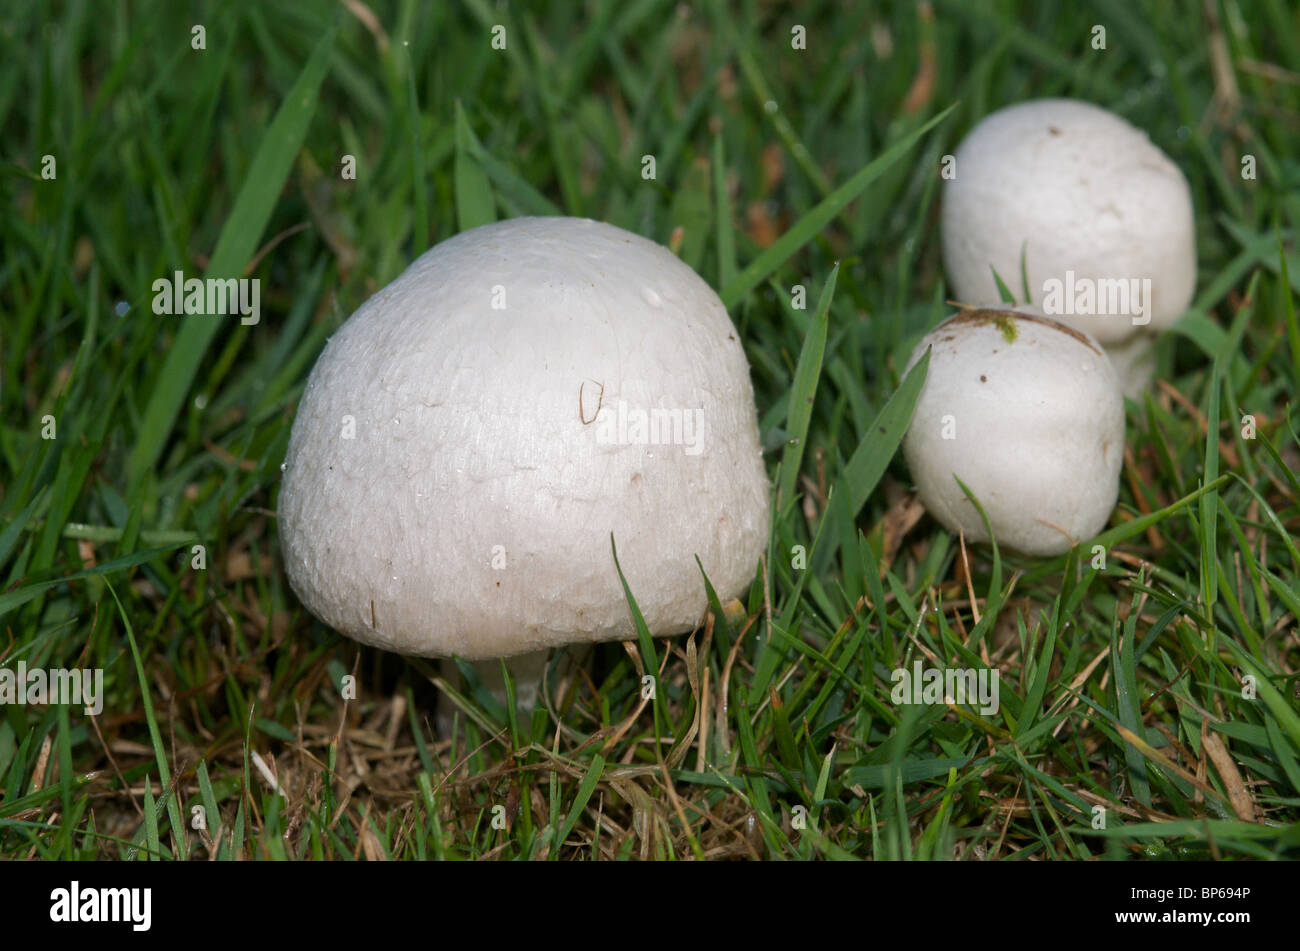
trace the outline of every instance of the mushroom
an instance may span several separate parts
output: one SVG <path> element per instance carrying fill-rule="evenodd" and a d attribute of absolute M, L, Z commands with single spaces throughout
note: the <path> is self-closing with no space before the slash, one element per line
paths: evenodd
<path fill-rule="evenodd" d="M 277 519 L 287 575 L 299 599 L 321 622 L 365 644 L 412 655 L 473 660 L 502 699 L 498 658 L 513 658 L 523 704 L 533 697 L 548 649 L 636 636 L 611 544 L 652 636 L 672 636 L 695 628 L 707 608 L 701 566 L 723 600 L 746 590 L 768 537 L 768 491 L 746 358 L 723 303 L 700 277 L 665 248 L 619 228 L 585 219 L 536 216 L 477 227 L 436 245 L 365 303 L 332 336 L 311 372 L 289 439 Z"/>
<path fill-rule="evenodd" d="M 926 510 L 948 528 L 978 542 L 990 540 L 983 521 L 957 480 L 965 484 L 983 508 L 998 544 L 1035 556 L 1056 556 L 1103 529 L 1116 503 L 1124 446 L 1125 412 L 1114 369 L 1093 337 L 1046 317 L 1030 306 L 1012 309 L 965 309 L 945 321 L 923 338 L 910 357 L 909 368 L 929 349 L 931 354 L 927 377 L 903 443 L 905 456 Z"/>
<path fill-rule="evenodd" d="M 1196 280 L 1196 253 L 1192 201 L 1183 173 L 1143 132 L 1119 116 L 1093 104 L 1069 99 L 1040 99 L 1017 104 L 990 114 L 970 131 L 955 153 L 955 174 L 945 185 L 941 222 L 944 264 L 953 295 L 966 305 L 1001 306 L 994 271 L 1017 298 L 1025 294 L 1050 317 L 1095 337 L 1109 351 L 1131 343 L 1120 379 L 1126 392 L 1140 393 L 1149 378 L 1150 361 L 1140 359 L 1159 332 L 1175 321 L 1191 302 Z"/>

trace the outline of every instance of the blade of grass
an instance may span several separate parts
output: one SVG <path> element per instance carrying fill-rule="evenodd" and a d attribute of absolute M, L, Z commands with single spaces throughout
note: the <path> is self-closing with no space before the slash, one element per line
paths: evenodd
<path fill-rule="evenodd" d="M 0 596 L 0 617 L 49 589 L 67 582 L 100 575 L 105 575 L 151 561 L 174 550 L 174 548 L 157 548 L 126 555 L 70 575 L 31 584 Z"/>
<path fill-rule="evenodd" d="M 1139 591 L 1134 591 L 1128 618 L 1122 624 L 1117 618 L 1112 629 L 1111 664 L 1114 675 L 1116 711 L 1123 728 L 1136 737 L 1143 730 L 1136 673 L 1136 648 L 1134 632 L 1138 613 Z M 1135 797 L 1147 808 L 1151 807 L 1151 786 L 1142 752 L 1133 745 L 1127 745 L 1124 750 L 1131 788 Z"/>
<path fill-rule="evenodd" d="M 182 824 L 178 791 L 167 794 L 171 781 L 167 758 L 153 707 L 148 680 L 133 629 L 125 609 L 112 584 L 106 580 L 105 583 L 116 602 L 133 657 L 146 721 L 159 771 L 161 787 L 160 794 L 166 797 L 166 808 L 171 825 L 172 834 L 177 846 L 177 856 L 182 860 L 188 859 L 188 845 L 185 834 L 186 825 Z M 157 854 L 156 827 L 154 831 L 155 840 L 150 843 L 152 851 Z M 146 806 L 146 817 L 153 815 L 154 809 Z"/>
<path fill-rule="evenodd" d="M 411 172 L 413 199 L 412 216 L 412 254 L 417 257 L 428 248 L 428 203 L 424 173 L 423 152 L 420 141 L 420 113 L 415 82 L 415 70 L 408 60 L 406 71 L 407 75 L 408 111 L 406 116 L 410 126 L 411 160 Z"/>
<path fill-rule="evenodd" d="M 808 429 L 821 372 L 828 330 L 829 312 L 840 267 L 838 261 L 832 269 L 820 296 L 815 317 L 803 344 L 790 393 L 786 426 L 788 438 L 782 457 L 781 474 L 776 500 L 777 511 L 792 500 L 804 452 Z"/>
<path fill-rule="evenodd" d="M 1283 312 L 1286 323 L 1288 338 L 1291 349 L 1296 382 L 1300 382 L 1300 327 L 1298 323 L 1291 286 L 1286 252 L 1279 226 L 1274 225 L 1278 247 L 1281 279 L 1277 290 L 1283 301 Z"/>
<path fill-rule="evenodd" d="M 611 548 L 615 565 L 635 627 L 639 646 L 645 668 L 645 674 L 654 679 L 653 687 L 654 691 L 652 705 L 654 712 L 656 740 L 660 734 L 660 719 L 663 703 L 661 686 L 658 682 L 659 668 L 657 656 L 647 624 L 624 575 L 618 557 L 613 532 L 610 533 Z"/>
<path fill-rule="evenodd" d="M 861 194 L 877 178 L 899 160 L 928 132 L 947 117 L 957 107 L 955 103 L 898 141 L 856 173 L 852 177 L 799 219 L 788 231 L 750 263 L 743 271 L 724 287 L 720 296 L 728 310 L 821 231 L 846 206 Z"/>
<path fill-rule="evenodd" d="M 1217 597 L 1217 523 L 1218 491 L 1209 487 L 1199 500 L 1201 555 L 1201 592 L 1207 616 L 1212 617 Z M 1206 417 L 1207 421 L 1207 435 L 1204 459 L 1203 480 L 1206 484 L 1213 484 L 1218 477 L 1220 401 L 1222 374 L 1220 363 L 1217 358 L 1213 364 L 1208 386 Z M 1213 629 L 1209 632 L 1211 649 L 1213 649 Z"/>
<path fill-rule="evenodd" d="M 713 162 L 716 235 L 716 251 L 718 258 L 718 287 L 725 287 L 732 283 L 736 272 L 734 235 L 729 194 L 727 189 L 724 147 L 721 132 L 713 140 Z"/>
<path fill-rule="evenodd" d="M 274 118 L 255 155 L 211 257 L 206 276 L 213 278 L 238 278 L 255 251 L 300 148 L 317 105 L 319 89 L 327 71 L 335 37 L 333 25 L 320 40 Z M 141 421 L 135 444 L 127 463 L 128 484 L 135 485 L 157 461 L 209 345 L 222 325 L 223 317 L 193 315 L 184 320 L 159 372 Z"/>
<path fill-rule="evenodd" d="M 925 382 L 931 353 L 927 350 L 909 371 L 873 421 L 863 439 L 845 466 L 843 480 L 849 491 L 849 512 L 851 517 L 855 517 L 877 485 L 893 457 L 911 421 L 912 414 Z"/>
<path fill-rule="evenodd" d="M 473 156 L 474 149 L 478 144 L 461 103 L 458 99 L 455 106 L 456 146 L 453 176 L 458 225 L 461 232 L 496 221 L 494 196 L 488 178 Z"/>
<path fill-rule="evenodd" d="M 605 761 L 599 754 L 595 754 L 589 769 L 583 778 L 555 841 L 557 847 L 551 850 L 551 858 L 558 858 L 559 848 L 576 825 L 596 786 L 603 774 Z"/>

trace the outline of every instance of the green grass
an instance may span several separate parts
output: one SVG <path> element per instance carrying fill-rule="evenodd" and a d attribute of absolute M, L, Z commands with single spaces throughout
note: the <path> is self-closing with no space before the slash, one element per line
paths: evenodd
<path fill-rule="evenodd" d="M 1164 858 L 1300 857 L 1300 418 L 1300 337 L 1292 292 L 1300 287 L 1300 12 L 1283 0 L 1170 6 L 1154 0 L 1083 5 L 966 2 L 779 5 L 665 0 L 541 4 L 411 3 L 339 4 L 10 4 L 0 19 L 0 182 L 7 208 L 0 225 L 0 664 L 104 670 L 104 710 L 94 719 L 72 706 L 0 705 L 0 858 Z M 670 245 L 723 295 L 749 356 L 777 510 L 763 571 L 741 604 L 721 605 L 693 636 L 603 646 L 536 711 L 507 709 L 460 690 L 464 731 L 452 740 L 435 735 L 436 668 L 353 644 L 309 617 L 286 586 L 273 515 L 289 428 L 311 364 L 340 322 L 430 245 L 475 224 L 520 214 L 594 216 Z M 911 346 L 948 312 L 937 237 L 941 161 L 977 119 L 1003 105 L 1044 94 L 1089 98 L 1141 125 L 1187 174 L 1197 210 L 1197 299 L 1159 349 L 1159 385 L 1128 409 L 1128 454 L 1104 567 L 1093 566 L 1090 541 L 1068 556 L 1035 560 L 960 543 L 919 511 L 897 448 L 927 368 L 902 375 Z M 151 282 L 180 269 L 188 276 L 256 276 L 263 290 L 261 322 L 153 316 Z M 1001 670 L 1001 708 L 893 705 L 889 673 L 917 662 Z M 660 671 L 655 701 L 642 704 L 640 676 Z M 793 24 L 807 26 L 807 50 L 790 49 Z M 1107 26 L 1107 49 L 1090 47 L 1093 24 Z M 206 27 L 206 50 L 190 48 L 193 24 Z M 642 179 L 642 156 L 654 155 L 657 178 Z"/>

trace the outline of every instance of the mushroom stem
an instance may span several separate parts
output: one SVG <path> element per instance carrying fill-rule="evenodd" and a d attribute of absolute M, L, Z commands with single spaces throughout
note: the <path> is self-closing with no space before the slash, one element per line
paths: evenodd
<path fill-rule="evenodd" d="M 536 705 L 550 655 L 549 648 L 505 658 L 505 662 L 515 686 L 515 697 L 520 710 L 530 710 Z M 483 684 L 498 702 L 505 706 L 508 701 L 500 658 L 469 662 Z M 439 695 L 437 717 L 438 728 L 443 735 L 449 735 L 454 716 L 459 711 L 447 693 Z M 444 658 L 439 661 L 440 672 L 444 680 L 460 689 L 465 685 L 454 659 Z M 568 670 L 569 663 L 562 661 L 562 670 Z"/>
<path fill-rule="evenodd" d="M 1143 334 L 1118 344 L 1106 347 L 1106 353 L 1116 371 L 1124 395 L 1140 403 L 1144 392 L 1154 377 L 1156 361 L 1155 356 L 1155 337 Z"/>

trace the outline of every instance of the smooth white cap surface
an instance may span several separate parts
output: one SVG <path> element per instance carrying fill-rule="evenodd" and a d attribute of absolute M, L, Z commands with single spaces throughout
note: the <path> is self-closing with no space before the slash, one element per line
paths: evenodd
<path fill-rule="evenodd" d="M 922 339 L 910 358 L 909 367 L 932 347 L 928 373 L 903 444 L 906 459 L 925 508 L 946 527 L 975 541 L 989 541 L 984 522 L 955 479 L 963 481 L 983 506 L 999 545 L 1040 556 L 1058 554 L 1102 531 L 1116 503 L 1124 447 L 1125 415 L 1115 371 L 1095 340 L 1022 306 L 1015 311 L 968 310 L 951 317 Z"/>
<path fill-rule="evenodd" d="M 310 375 L 291 433 L 279 503 L 280 534 L 289 580 L 307 609 L 336 629 L 367 644 L 411 654 L 485 659 L 573 643 L 630 638 L 635 631 L 609 546 L 612 531 L 624 574 L 654 636 L 674 635 L 695 627 L 707 609 L 697 555 L 721 599 L 744 593 L 768 536 L 768 492 L 747 361 L 724 305 L 705 282 L 664 247 L 613 226 L 574 218 L 519 218 L 474 229 L 438 244 L 361 307 L 331 339 Z"/>
<path fill-rule="evenodd" d="M 972 129 L 955 152 L 955 177 L 945 183 L 941 223 L 944 262 L 952 297 L 967 305 L 1000 306 L 994 268 L 1017 300 L 1025 301 L 1021 267 L 1022 247 L 1031 300 L 1055 319 L 1095 336 L 1104 346 L 1114 345 L 1140 332 L 1154 333 L 1174 322 L 1192 300 L 1196 275 L 1196 254 L 1192 203 L 1187 181 L 1176 165 L 1140 130 L 1112 112 L 1089 103 L 1066 99 L 1040 99 L 1017 104 L 992 113 Z M 1124 305 L 1123 290 L 1141 292 L 1147 278 L 1151 283 L 1148 325 L 1134 325 L 1137 300 L 1129 293 L 1128 316 L 1113 314 Z M 1060 310 L 1048 302 L 1047 281 L 1060 281 Z M 1087 309 L 1087 285 L 1091 284 L 1093 314 L 1070 314 L 1077 305 Z M 1101 283 L 1137 280 L 1138 284 Z"/>

